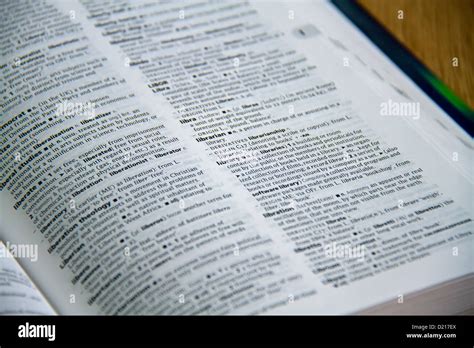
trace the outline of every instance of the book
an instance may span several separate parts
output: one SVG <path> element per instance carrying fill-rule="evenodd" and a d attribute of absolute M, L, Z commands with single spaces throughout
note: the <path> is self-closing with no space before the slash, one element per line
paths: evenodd
<path fill-rule="evenodd" d="M 203 315 L 238 314 L 383 314 L 464 313 L 472 309 L 473 277 L 473 145 L 471 136 L 404 73 L 332 3 L 323 1 L 185 1 L 175 2 L 70 0 L 64 1 L 45 0 L 34 2 L 8 2 L 2 5 L 1 104 L 0 237 L 4 244 L 0 251 L 0 312 L 6 314 Z"/>

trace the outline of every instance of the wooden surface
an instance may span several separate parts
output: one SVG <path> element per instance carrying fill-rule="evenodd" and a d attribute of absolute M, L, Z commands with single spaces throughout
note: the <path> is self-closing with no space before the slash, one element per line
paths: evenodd
<path fill-rule="evenodd" d="M 474 26 L 474 0 L 358 0 L 361 5 L 383 25 L 419 59 L 457 94 L 470 108 L 474 110 Z M 454 67 L 452 63 L 453 56 L 458 58 L 459 67 Z M 399 10 L 403 11 L 403 19 L 399 19 Z"/>

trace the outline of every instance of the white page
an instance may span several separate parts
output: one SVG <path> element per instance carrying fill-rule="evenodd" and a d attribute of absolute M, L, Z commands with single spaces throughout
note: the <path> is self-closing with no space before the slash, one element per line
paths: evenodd
<path fill-rule="evenodd" d="M 204 284 L 202 278 L 218 274 L 220 266 L 247 261 L 269 252 L 268 263 L 274 256 L 282 262 L 272 266 L 276 276 L 262 277 L 260 285 L 264 296 L 233 309 L 230 313 L 253 313 L 273 311 L 287 313 L 348 313 L 373 305 L 428 286 L 472 272 L 472 259 L 467 251 L 472 247 L 472 240 L 463 238 L 434 249 L 428 256 L 376 274 L 335 288 L 324 283 L 331 275 L 315 275 L 310 272 L 317 265 L 310 260 L 310 256 L 294 252 L 295 246 L 274 219 L 263 219 L 263 213 L 272 211 L 270 202 L 258 202 L 241 184 L 235 174 L 243 171 L 242 166 L 257 166 L 263 156 L 253 151 L 226 151 L 208 158 L 209 148 L 203 141 L 196 143 L 196 132 L 177 121 L 179 115 L 160 93 L 151 93 L 144 75 L 133 63 L 139 58 L 129 56 L 110 44 L 101 27 L 94 28 L 85 18 L 87 14 L 82 6 L 74 2 L 66 2 L 58 4 L 65 15 L 74 13 L 74 20 L 83 24 L 84 28 L 80 33 L 94 39 L 89 44 L 89 57 L 109 58 L 99 73 L 128 82 L 106 90 L 109 95 L 124 93 L 136 94 L 127 101 L 114 103 L 119 112 L 137 107 L 142 111 L 157 112 L 170 140 L 176 135 L 188 150 L 178 159 L 187 165 L 195 165 L 202 169 L 207 186 L 217 189 L 221 196 L 232 194 L 229 204 L 231 211 L 225 214 L 225 225 L 238 219 L 245 221 L 247 238 L 268 238 L 269 242 L 248 252 L 234 251 L 234 259 L 209 264 L 204 269 L 180 276 L 180 289 L 169 291 L 168 304 L 141 311 L 139 305 L 133 310 L 143 313 L 160 309 L 160 313 L 191 313 L 197 310 L 203 313 L 220 313 L 224 310 L 213 308 L 212 296 L 207 293 L 200 298 L 189 301 L 189 296 L 199 296 L 199 288 L 189 284 Z M 302 12 L 311 19 L 318 13 L 307 4 L 303 4 L 304 12 L 295 10 L 293 19 L 289 18 L 288 7 L 281 3 L 263 3 L 254 5 L 260 10 L 257 16 L 250 15 L 252 22 L 269 21 L 270 26 L 284 31 L 286 37 L 268 40 L 264 45 L 252 45 L 256 50 L 297 48 L 298 55 L 304 54 L 307 60 L 304 65 L 317 67 L 306 78 L 259 90 L 245 101 L 246 105 L 276 96 L 310 88 L 316 83 L 335 82 L 337 91 L 308 102 L 300 101 L 280 107 L 271 107 L 274 119 L 289 118 L 270 125 L 247 130 L 244 134 L 233 135 L 232 142 L 251 135 L 255 136 L 281 128 L 306 133 L 303 128 L 319 124 L 302 117 L 298 119 L 288 117 L 313 108 L 312 102 L 319 106 L 332 100 L 342 104 L 333 113 L 317 116 L 329 121 L 347 114 L 352 116 L 351 120 L 334 126 L 335 130 L 360 128 L 371 139 L 382 142 L 384 151 L 396 145 L 405 159 L 407 158 L 423 168 L 426 184 L 422 184 L 424 196 L 438 189 L 445 195 L 454 199 L 454 206 L 465 209 L 445 207 L 443 216 L 432 213 L 430 218 L 441 219 L 441 226 L 465 219 L 471 208 L 472 185 L 458 169 L 417 134 L 407 122 L 380 117 L 380 103 L 397 96 L 385 90 L 379 90 L 380 96 L 354 72 L 340 64 L 336 64 L 338 56 L 331 44 L 317 37 L 303 40 L 291 35 L 294 29 L 312 23 L 299 17 Z M 54 304 L 64 313 L 110 312 L 86 304 L 91 295 L 79 287 L 67 285 L 72 277 L 67 271 L 53 273 L 49 271 L 58 267 L 59 257 L 48 255 L 47 248 L 38 233 L 30 235 L 35 228 L 20 212 L 11 209 L 15 201 L 2 192 L 2 219 L 7 227 L 3 230 L 9 240 L 34 240 L 40 244 L 40 263 L 23 265 Z M 303 220 L 315 222 L 305 209 L 314 206 L 298 197 L 277 201 L 280 210 L 289 207 L 301 212 Z M 199 251 L 179 257 L 152 275 L 158 277 L 167 271 L 172 272 L 205 252 Z M 414 209 L 403 205 L 421 194 L 415 190 L 390 197 L 390 206 L 398 206 L 401 200 L 404 211 Z M 329 188 L 311 193 L 312 199 L 329 197 L 344 191 Z M 236 245 L 237 237 L 227 236 L 210 247 L 207 252 L 228 241 L 230 245 Z M 216 164 L 216 159 L 235 161 L 234 174 L 224 166 Z M 237 111 L 242 100 L 223 103 L 222 108 Z M 421 115 L 438 109 L 423 100 L 421 104 Z M 81 149 L 63 155 L 67 160 L 81 154 L 85 150 Z M 465 231 L 464 225 L 449 233 L 455 236 Z M 239 287 L 248 298 L 252 298 L 252 290 Z M 147 239 L 141 232 L 141 237 L 131 239 L 144 244 Z M 183 22 L 194 9 L 185 7 Z M 138 222 L 150 224 L 157 219 L 143 218 Z M 78 302 L 72 304 L 69 300 L 71 294 L 77 295 Z M 322 134 L 321 128 L 311 128 L 311 134 Z M 468 161 L 459 161 L 468 169 L 472 156 L 468 156 Z M 354 248 L 361 241 L 359 237 L 350 242 Z M 348 266 L 353 267 L 358 261 L 346 260 Z M 138 265 L 134 263 L 126 271 L 131 273 Z M 332 13 L 322 5 L 322 15 Z M 191 198 L 189 204 L 185 198 L 184 206 L 198 202 Z M 192 81 L 192 77 L 183 76 L 182 82 Z M 94 261 L 101 263 L 101 256 L 95 254 Z M 357 228 L 366 228 L 365 223 L 356 223 Z M 116 309 L 120 308 L 121 298 L 117 298 Z M 318 258 L 328 264 L 335 260 L 323 260 L 319 254 Z M 225 300 L 237 295 L 231 291 Z M 99 190 L 108 186 L 104 183 L 97 186 Z M 78 202 L 79 210 L 83 206 L 82 197 Z M 278 282 L 286 285 L 271 289 Z M 471 154 L 466 150 L 459 150 L 459 154 Z M 230 41 L 237 33 L 224 38 Z M 182 15 L 177 6 L 175 16 Z M 241 160 L 246 154 L 251 160 Z M 457 248 L 457 255 L 453 256 L 453 248 Z M 233 53 L 231 49 L 227 54 L 232 58 Z M 140 225 L 129 225 L 132 230 Z M 442 258 L 443 265 L 435 263 Z M 267 204 L 268 210 L 262 207 L 262 203 Z M 153 14 L 149 9 L 141 12 Z M 383 173 L 376 180 L 385 178 Z M 327 240 L 320 247 L 332 242 Z M 287 105 L 294 107 L 291 113 Z M 62 197 L 66 206 L 68 200 Z M 51 283 L 57 284 L 53 289 Z"/>
<path fill-rule="evenodd" d="M 67 30 L 73 34 L 52 38 L 48 43 L 53 50 L 80 52 L 88 51 L 86 55 L 61 62 L 63 70 L 78 64 L 95 65 L 90 78 L 79 78 L 66 86 L 72 91 L 99 79 L 110 84 L 98 90 L 93 96 L 97 103 L 92 116 L 87 108 L 76 110 L 76 115 L 55 115 L 50 122 L 62 121 L 34 140 L 32 144 L 54 148 L 45 172 L 34 179 L 37 185 L 54 192 L 42 199 L 26 200 L 26 212 L 33 212 L 34 222 L 27 218 L 25 212 L 13 207 L 22 205 L 26 188 L 16 184 L 11 190 L 20 192 L 15 200 L 4 191 L 1 200 L 5 239 L 19 243 L 23 239 L 38 246 L 39 254 L 37 264 L 22 260 L 23 266 L 61 314 L 87 313 L 124 314 L 190 313 L 203 311 L 213 303 L 212 312 L 248 312 L 288 298 L 288 288 L 296 295 L 307 296 L 314 292 L 313 284 L 305 284 L 298 263 L 285 255 L 268 230 L 259 228 L 250 211 L 243 207 L 230 187 L 223 187 L 225 181 L 213 172 L 217 165 L 194 148 L 194 144 L 181 135 L 181 129 L 172 124 L 163 126 L 169 116 L 138 88 L 131 87 L 133 81 L 126 84 L 116 63 L 120 59 L 101 49 L 101 42 L 91 43 L 84 35 L 88 31 L 74 27 Z M 90 138 L 96 136 L 96 141 L 87 141 L 84 136 L 74 142 L 66 141 L 61 132 L 74 128 L 85 134 L 89 125 L 107 116 L 109 111 L 118 121 L 107 136 L 91 133 Z M 94 167 L 91 171 L 108 178 L 101 181 L 88 175 L 88 180 L 96 185 L 91 189 L 83 180 L 83 166 L 78 164 L 78 158 Z M 61 88 L 42 93 L 43 107 L 54 112 L 59 101 L 53 99 Z M 113 147 L 115 163 L 104 167 L 104 163 L 96 163 L 97 155 Z M 147 136 L 151 144 L 122 151 L 125 135 L 130 146 L 136 143 L 138 138 Z M 23 150 L 16 162 L 9 163 L 11 169 L 25 174 Z M 236 302 L 232 297 L 243 292 L 260 299 L 253 304 L 245 301 Z M 135 180 L 148 181 L 145 188 L 128 187 Z M 48 16 L 62 16 L 55 8 L 37 7 L 48 12 Z M 29 107 L 37 113 L 37 100 L 30 104 L 20 106 L 18 110 Z M 164 216 L 167 220 L 163 232 L 155 227 Z M 71 101 L 88 104 L 90 96 Z M 137 203 L 140 197 L 139 209 L 130 209 L 126 205 Z M 64 15 L 69 16 L 71 9 L 65 2 Z M 82 19 L 79 6 L 73 17 Z M 159 186 L 162 193 L 149 192 Z M 143 163 L 143 150 L 149 162 Z M 218 240 L 203 243 L 210 237 Z M 48 203 L 54 208 L 43 209 Z M 28 50 L 46 45 L 42 43 Z M 286 283 L 285 289 L 276 287 Z M 203 287 L 205 281 L 211 289 Z M 179 228 L 179 235 L 172 234 Z M 271 296 L 260 295 L 268 292 Z"/>

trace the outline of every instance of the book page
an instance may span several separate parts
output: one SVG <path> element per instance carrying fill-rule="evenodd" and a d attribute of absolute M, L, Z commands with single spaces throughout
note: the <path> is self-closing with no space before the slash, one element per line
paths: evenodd
<path fill-rule="evenodd" d="M 56 313 L 54 311 L 37 289 L 15 260 L 15 256 L 10 251 L 4 244 L 0 242 L 0 315 L 51 315 Z M 34 253 L 24 253 L 30 249 L 15 245 L 11 247 L 14 254 L 17 254 L 21 257 L 34 257 Z"/>
<path fill-rule="evenodd" d="M 281 2 L 175 3 L 76 1 L 56 2 L 45 1 L 31 10 L 26 3 L 7 4 L 12 18 L 4 24 L 7 36 L 13 39 L 2 48 L 2 116 L 2 156 L 0 204 L 5 241 L 36 243 L 39 250 L 38 263 L 22 260 L 22 265 L 60 313 L 145 314 L 351 313 L 472 272 L 472 191 L 470 139 L 453 141 L 451 136 L 440 136 L 449 147 L 444 153 L 436 150 L 431 139 L 419 135 L 415 121 L 426 122 L 440 110 L 421 98 L 408 115 L 393 118 L 382 113 L 383 104 L 407 102 L 392 88 L 377 86 L 345 60 L 312 21 L 299 14 L 333 13 L 323 5 L 306 4 L 303 11 Z M 445 156 L 457 152 L 459 162 Z"/>

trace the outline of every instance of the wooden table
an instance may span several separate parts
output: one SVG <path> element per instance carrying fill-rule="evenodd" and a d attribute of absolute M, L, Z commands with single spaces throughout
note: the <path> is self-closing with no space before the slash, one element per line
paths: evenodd
<path fill-rule="evenodd" d="M 469 106 L 474 110 L 474 32 L 472 24 L 474 20 L 474 0 L 358 0 L 361 5 L 381 23 L 419 59 L 454 91 Z M 458 58 L 458 67 L 452 65 L 454 57 Z M 403 19 L 399 19 L 400 15 L 399 10 L 403 11 Z"/>

